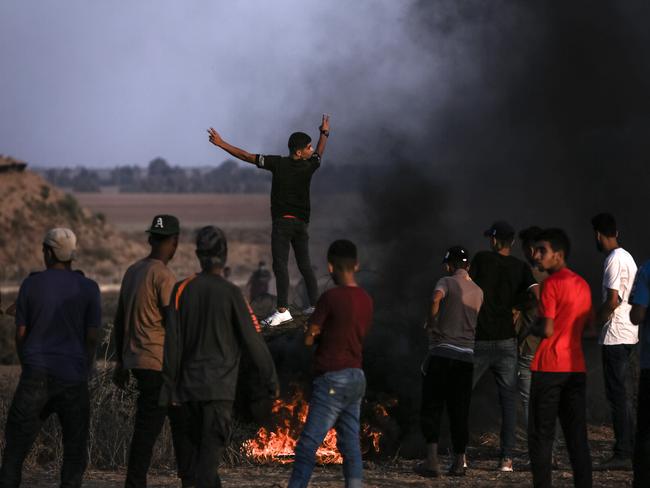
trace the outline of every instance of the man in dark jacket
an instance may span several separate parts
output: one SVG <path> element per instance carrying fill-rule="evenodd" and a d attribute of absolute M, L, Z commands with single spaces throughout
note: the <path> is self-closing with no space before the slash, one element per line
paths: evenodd
<path fill-rule="evenodd" d="M 218 471 L 219 460 L 230 439 L 232 406 L 235 397 L 241 352 L 247 352 L 270 396 L 278 396 L 278 381 L 272 357 L 259 331 L 259 325 L 238 287 L 223 278 L 222 273 L 227 258 L 227 245 L 225 236 L 219 228 L 209 226 L 201 229 L 197 235 L 196 253 L 201 265 L 202 272 L 176 284 L 173 290 L 171 304 L 167 318 L 163 368 L 164 385 L 161 394 L 161 404 L 185 404 L 189 409 L 192 441 L 197 451 L 197 463 L 195 477 L 197 488 L 212 488 L 221 486 Z"/>

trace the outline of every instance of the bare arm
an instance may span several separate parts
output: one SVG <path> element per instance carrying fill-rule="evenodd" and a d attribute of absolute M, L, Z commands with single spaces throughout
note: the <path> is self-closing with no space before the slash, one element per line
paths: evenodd
<path fill-rule="evenodd" d="M 317 145 L 316 151 L 322 159 L 323 155 L 329 134 L 329 115 L 323 114 L 321 126 L 319 128 L 320 132 L 320 136 Z"/>
<path fill-rule="evenodd" d="M 630 313 L 630 319 L 633 324 L 637 325 L 641 325 L 644 321 L 646 316 L 647 309 L 644 305 L 633 304 Z"/>
<path fill-rule="evenodd" d="M 531 334 L 543 338 L 548 338 L 552 336 L 554 329 L 554 319 L 542 317 L 540 317 L 536 323 L 531 328 Z"/>
<path fill-rule="evenodd" d="M 244 150 L 230 144 L 223 140 L 214 128 L 210 128 L 208 131 L 209 135 L 209 140 L 211 143 L 227 152 L 234 157 L 245 162 L 256 164 L 256 156 Z"/>
<path fill-rule="evenodd" d="M 597 324 L 603 325 L 608 320 L 620 303 L 618 292 L 617 290 L 607 289 L 607 297 L 605 301 L 599 308 L 597 312 L 596 318 Z"/>
<path fill-rule="evenodd" d="M 315 324 L 311 324 L 305 332 L 304 341 L 305 346 L 311 346 L 315 343 L 315 339 L 321 332 L 321 327 Z"/>
<path fill-rule="evenodd" d="M 426 326 L 429 330 L 432 327 L 439 313 L 440 309 L 440 304 L 444 296 L 443 292 L 439 290 L 436 290 L 432 299 L 430 311 L 429 316 L 427 320 Z"/>

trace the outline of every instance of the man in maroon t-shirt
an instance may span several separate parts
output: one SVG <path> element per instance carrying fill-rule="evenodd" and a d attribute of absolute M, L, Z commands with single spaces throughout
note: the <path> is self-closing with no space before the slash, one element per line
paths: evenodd
<path fill-rule="evenodd" d="M 289 483 L 289 488 L 307 488 L 315 463 L 315 453 L 331 427 L 335 427 L 337 432 L 337 445 L 344 459 L 343 468 L 347 488 L 357 488 L 362 486 L 362 463 L 359 439 L 361 401 L 365 392 L 366 380 L 362 369 L 362 357 L 363 341 L 370 327 L 373 311 L 372 298 L 356 283 L 355 274 L 358 270 L 357 248 L 349 240 L 338 240 L 330 245 L 328 252 L 328 269 L 337 286 L 324 293 L 319 299 L 305 336 L 305 344 L 309 346 L 318 343 L 314 358 L 314 379 L 308 417 L 296 448 L 294 468 Z"/>
<path fill-rule="evenodd" d="M 585 280 L 567 267 L 566 262 L 570 248 L 569 240 L 564 231 L 557 229 L 548 229 L 538 234 L 534 257 L 539 269 L 550 273 L 542 286 L 538 321 L 532 331 L 542 339 L 531 365 L 532 372 L 528 432 L 528 440 L 534 487 L 551 487 L 552 477 L 552 448 L 554 439 L 556 419 L 560 420 L 572 466 L 575 486 L 581 488 L 592 487 L 592 467 L 586 428 L 586 372 L 582 344 L 582 334 L 591 312 L 591 295 L 589 287 Z"/>

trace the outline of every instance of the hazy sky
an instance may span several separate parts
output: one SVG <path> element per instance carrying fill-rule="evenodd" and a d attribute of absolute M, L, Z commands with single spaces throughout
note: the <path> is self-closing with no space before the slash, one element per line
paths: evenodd
<path fill-rule="evenodd" d="M 212 125 L 228 140 L 253 152 L 286 152 L 286 138 L 293 130 L 305 130 L 316 136 L 321 112 L 332 113 L 331 157 L 345 160 L 357 140 L 359 151 L 369 151 L 356 129 L 371 117 L 374 126 L 391 125 L 395 113 L 414 113 L 400 122 L 395 131 L 415 131 L 422 125 L 417 116 L 425 98 L 429 103 L 445 96 L 444 69 L 436 79 L 437 62 L 418 42 L 407 19 L 413 1 L 386 0 L 277 0 L 269 1 L 165 0 L 111 1 L 65 0 L 51 1 L 3 0 L 0 4 L 0 151 L 39 166 L 70 165 L 104 166 L 145 163 L 160 155 L 175 165 L 201 165 L 219 162 L 226 157 L 207 142 L 205 129 Z M 341 150 L 345 138 L 346 153 Z"/>

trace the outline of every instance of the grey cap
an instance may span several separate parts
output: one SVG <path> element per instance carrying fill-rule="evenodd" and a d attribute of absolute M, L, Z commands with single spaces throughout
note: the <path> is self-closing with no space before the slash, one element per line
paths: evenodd
<path fill-rule="evenodd" d="M 77 246 L 77 239 L 73 231 L 67 228 L 53 228 L 48 231 L 44 237 L 43 244 L 51 248 L 54 254 L 59 261 L 66 262 L 75 259 L 75 257 Z"/>

